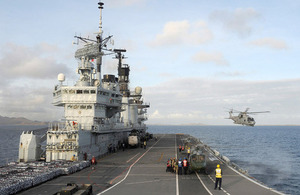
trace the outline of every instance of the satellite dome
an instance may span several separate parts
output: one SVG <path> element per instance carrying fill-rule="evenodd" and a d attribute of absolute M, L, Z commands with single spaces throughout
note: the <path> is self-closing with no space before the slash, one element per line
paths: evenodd
<path fill-rule="evenodd" d="M 65 75 L 63 73 L 59 73 L 61 74 L 58 74 L 58 81 L 60 82 L 64 82 L 65 80 Z"/>
<path fill-rule="evenodd" d="M 142 88 L 138 86 L 138 87 L 135 88 L 135 94 L 137 95 L 141 95 L 142 91 Z"/>

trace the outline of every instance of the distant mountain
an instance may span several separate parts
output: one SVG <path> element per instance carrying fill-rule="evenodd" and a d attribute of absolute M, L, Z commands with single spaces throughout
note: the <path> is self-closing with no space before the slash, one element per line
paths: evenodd
<path fill-rule="evenodd" d="M 33 121 L 30 120 L 23 117 L 16 117 L 18 118 L 12 117 L 4 117 L 0 115 L 0 125 L 47 125 L 47 122 Z"/>

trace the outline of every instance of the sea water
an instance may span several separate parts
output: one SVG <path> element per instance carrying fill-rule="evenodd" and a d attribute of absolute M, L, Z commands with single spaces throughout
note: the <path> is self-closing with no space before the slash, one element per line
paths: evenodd
<path fill-rule="evenodd" d="M 235 126 L 149 126 L 148 131 L 152 133 L 183 133 L 192 135 L 219 152 L 223 155 L 228 157 L 231 161 L 238 165 L 243 169 L 248 171 L 248 174 L 263 182 L 268 186 L 282 192 L 289 194 L 300 194 L 300 126 L 254 126 L 256 127 L 240 126 Z"/>
<path fill-rule="evenodd" d="M 189 134 L 199 139 L 206 144 L 215 149 L 245 170 L 252 176 L 261 181 L 270 187 L 287 194 L 300 194 L 300 126 L 257 126 L 253 127 L 241 126 L 154 126 L 149 126 L 148 132 L 153 133 L 182 133 Z M 45 126 L 0 126 L 0 166 L 9 162 L 18 160 L 18 152 L 20 136 L 23 130 L 28 130 L 39 129 Z"/>

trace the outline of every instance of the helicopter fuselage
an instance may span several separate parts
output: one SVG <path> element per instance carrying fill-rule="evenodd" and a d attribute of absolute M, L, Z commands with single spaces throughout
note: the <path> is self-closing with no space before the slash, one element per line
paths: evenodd
<path fill-rule="evenodd" d="M 237 116 L 230 116 L 229 118 L 233 120 L 234 122 L 234 124 L 239 124 L 249 126 L 254 126 L 256 122 L 255 122 L 254 118 L 253 118 L 246 114 L 240 114 Z"/>
<path fill-rule="evenodd" d="M 254 118 L 249 116 L 249 114 L 265 113 L 269 113 L 270 111 L 251 112 L 248 112 L 249 108 L 246 108 L 246 110 L 244 112 L 231 109 L 229 112 L 229 118 L 227 119 L 232 119 L 234 122 L 234 124 L 239 124 L 249 126 L 254 126 L 256 122 L 255 122 Z M 235 112 L 240 113 L 236 116 L 234 116 L 233 113 L 237 113 Z"/>

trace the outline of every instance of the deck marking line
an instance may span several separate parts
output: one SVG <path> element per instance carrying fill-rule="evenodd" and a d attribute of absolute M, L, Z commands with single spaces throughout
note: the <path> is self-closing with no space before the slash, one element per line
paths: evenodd
<path fill-rule="evenodd" d="M 178 177 L 178 173 L 174 174 L 176 175 L 176 195 L 179 195 L 179 186 Z M 177 159 L 177 147 L 176 134 L 175 135 L 175 159 Z"/>
<path fill-rule="evenodd" d="M 141 184 L 147 183 L 151 183 L 165 181 L 174 180 L 174 178 L 170 178 L 172 179 L 162 179 L 152 180 L 140 182 L 136 182 L 126 183 L 126 185 Z"/>
<path fill-rule="evenodd" d="M 140 154 L 140 152 L 138 153 L 134 156 L 125 162 L 128 163 L 129 162 L 138 155 Z"/>
<path fill-rule="evenodd" d="M 210 195 L 213 195 L 210 191 L 205 185 L 200 177 L 196 171 L 195 172 L 196 174 L 201 183 L 206 190 Z"/>
<path fill-rule="evenodd" d="M 230 193 L 229 193 L 224 189 L 221 187 L 222 191 L 228 195 L 230 195 Z M 214 184 L 215 182 L 211 176 L 209 175 L 208 176 L 209 178 Z"/>
<path fill-rule="evenodd" d="M 103 191 L 97 194 L 98 195 L 100 195 L 110 190 L 115 187 L 121 183 L 126 179 L 130 172 L 132 167 L 149 151 L 153 148 L 153 146 L 157 144 L 159 140 L 155 143 L 146 151 L 130 166 L 127 173 L 124 178 L 117 183 Z M 119 176 L 121 175 L 117 176 L 117 179 Z"/>
<path fill-rule="evenodd" d="M 217 158 L 222 162 L 229 168 L 235 172 L 249 181 L 253 182 L 253 183 L 258 185 L 266 189 L 281 195 L 285 195 L 284 194 L 276 190 L 271 188 L 259 183 L 256 181 L 250 178 L 236 170 L 232 167 L 226 164 L 223 160 L 218 157 L 215 158 Z M 207 151 L 211 154 L 214 155 L 211 151 Z"/>
<path fill-rule="evenodd" d="M 98 184 L 93 183 L 92 179 L 90 177 L 96 170 L 97 169 L 92 169 L 92 170 L 88 175 L 87 179 L 92 182 L 89 182 L 97 186 L 101 189 L 104 187 Z"/>
<path fill-rule="evenodd" d="M 164 153 L 161 153 L 161 156 L 159 160 L 157 161 L 160 162 L 162 160 Z"/>

